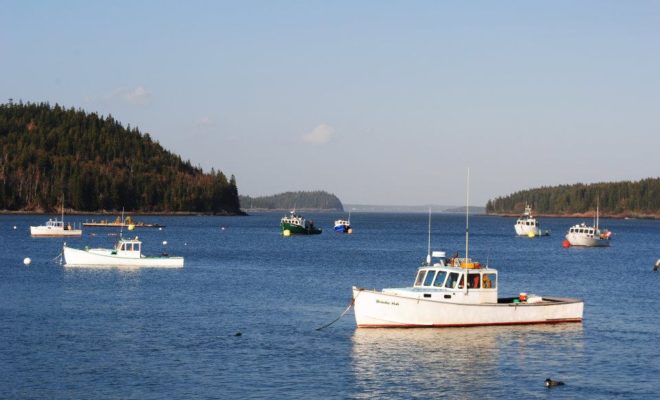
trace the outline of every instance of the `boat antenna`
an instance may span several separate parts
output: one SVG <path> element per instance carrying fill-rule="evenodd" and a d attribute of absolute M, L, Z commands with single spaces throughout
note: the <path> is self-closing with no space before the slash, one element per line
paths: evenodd
<path fill-rule="evenodd" d="M 119 239 L 122 239 L 123 230 L 124 220 L 124 207 L 122 207 L 122 211 L 120 225 L 120 232 Z"/>
<path fill-rule="evenodd" d="M 468 166 L 467 175 L 467 188 L 466 193 L 467 191 L 466 200 L 466 239 L 465 246 L 466 244 L 465 255 L 465 263 L 467 268 L 469 252 L 469 192 L 470 170 Z M 464 276 L 464 293 L 467 293 L 468 279 L 468 272 L 466 268 Z"/>
<path fill-rule="evenodd" d="M 428 249 L 426 261 L 427 265 L 430 266 L 432 261 L 431 256 L 431 207 L 429 207 L 428 224 Z"/>
<path fill-rule="evenodd" d="M 465 244 L 466 246 L 465 253 L 466 263 L 468 258 L 469 252 L 469 245 L 468 247 L 469 241 L 469 189 L 470 171 L 468 167 L 467 174 L 467 185 L 466 206 L 466 236 Z"/>
<path fill-rule="evenodd" d="M 597 195 L 597 201 L 596 216 L 595 231 L 597 232 L 593 232 L 596 234 L 599 229 L 599 198 Z"/>

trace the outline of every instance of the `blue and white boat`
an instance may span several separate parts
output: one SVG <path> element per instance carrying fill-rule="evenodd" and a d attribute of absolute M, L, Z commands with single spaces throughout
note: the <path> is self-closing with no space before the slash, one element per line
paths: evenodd
<path fill-rule="evenodd" d="M 350 221 L 350 211 L 349 214 L 348 219 L 339 219 L 335 220 L 334 225 L 334 231 L 340 233 L 352 233 L 352 229 Z"/>

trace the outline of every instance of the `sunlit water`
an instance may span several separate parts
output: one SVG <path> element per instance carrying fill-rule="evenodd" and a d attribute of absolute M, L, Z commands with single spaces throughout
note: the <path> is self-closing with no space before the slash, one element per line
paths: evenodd
<path fill-rule="evenodd" d="M 186 257 L 183 270 L 66 269 L 53 260 L 60 252 L 62 239 L 29 238 L 29 226 L 43 223 L 47 216 L 1 216 L 0 226 L 0 398 L 405 398 L 660 398 L 659 294 L 660 274 L 651 270 L 660 253 L 660 220 L 603 220 L 600 224 L 615 232 L 611 247 L 598 249 L 562 248 L 563 232 L 579 219 L 543 219 L 542 223 L 553 235 L 534 239 L 514 237 L 513 218 L 474 216 L 470 223 L 470 254 L 500 271 L 500 296 L 513 296 L 523 292 L 585 299 L 585 321 L 581 324 L 451 329 L 356 329 L 352 311 L 323 331 L 314 329 L 336 319 L 349 303 L 351 285 L 374 288 L 410 285 L 427 249 L 427 216 L 422 214 L 353 214 L 354 235 L 332 233 L 332 222 L 339 214 L 309 214 L 325 232 L 313 237 L 282 237 L 278 230 L 280 214 L 268 213 L 245 217 L 143 217 L 145 221 L 168 225 L 164 230 L 146 229 L 123 233 L 142 237 L 147 255 L 164 252 Z M 464 253 L 465 222 L 462 216 L 433 216 L 432 248 Z M 116 231 L 85 228 L 83 238 L 66 240 L 72 246 L 111 246 Z M 547 390 L 542 383 L 548 377 L 566 382 L 565 386 Z M 23 266 L 25 256 L 32 258 L 31 266 Z M 84 217 L 70 217 L 71 222 L 81 222 Z"/>

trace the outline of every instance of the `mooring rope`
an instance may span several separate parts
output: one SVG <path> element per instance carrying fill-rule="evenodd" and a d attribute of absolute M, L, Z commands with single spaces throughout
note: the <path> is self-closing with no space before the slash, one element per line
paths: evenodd
<path fill-rule="evenodd" d="M 345 315 L 355 303 L 355 301 L 362 291 L 364 289 L 360 289 L 357 294 L 354 298 L 352 298 L 347 307 L 337 318 L 329 323 L 318 328 L 315 329 L 319 331 L 328 327 L 335 323 Z"/>
<path fill-rule="evenodd" d="M 354 300 L 353 298 L 345 310 L 334 320 L 329 323 L 318 328 L 315 329 L 318 331 L 319 331 L 326 328 L 330 326 L 336 322 L 344 316 L 350 309 L 354 304 Z"/>

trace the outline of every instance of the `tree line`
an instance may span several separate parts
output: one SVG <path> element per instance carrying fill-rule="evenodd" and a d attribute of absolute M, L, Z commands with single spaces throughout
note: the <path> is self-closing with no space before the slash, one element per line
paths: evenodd
<path fill-rule="evenodd" d="M 240 213 L 236 181 L 233 175 L 228 179 L 222 172 L 213 170 L 208 173 L 166 150 L 147 133 L 142 133 L 138 128 L 125 127 L 110 115 L 105 116 L 45 103 L 16 103 L 0 104 L 0 145 L 2 152 L 0 163 L 0 209 L 19 211 L 54 211 L 63 205 L 78 211 L 122 210 L 145 212 L 190 212 L 235 214 Z"/>
<path fill-rule="evenodd" d="M 543 214 L 567 214 L 582 213 L 594 210 L 598 204 L 601 212 L 606 215 L 660 215 L 660 178 L 649 178 L 636 181 L 606 182 L 602 183 L 565 185 L 550 187 L 544 187 L 520 191 L 507 196 L 496 198 L 487 202 L 486 213 L 519 213 L 523 211 L 526 203 L 532 205 L 535 212 Z"/>
<path fill-rule="evenodd" d="M 244 196 L 239 196 L 241 207 L 245 209 L 255 208 L 256 209 L 284 210 L 303 209 L 343 211 L 343 206 L 340 200 L 336 196 L 325 191 L 298 191 L 294 192 L 288 192 L 267 196 L 256 197 Z"/>

